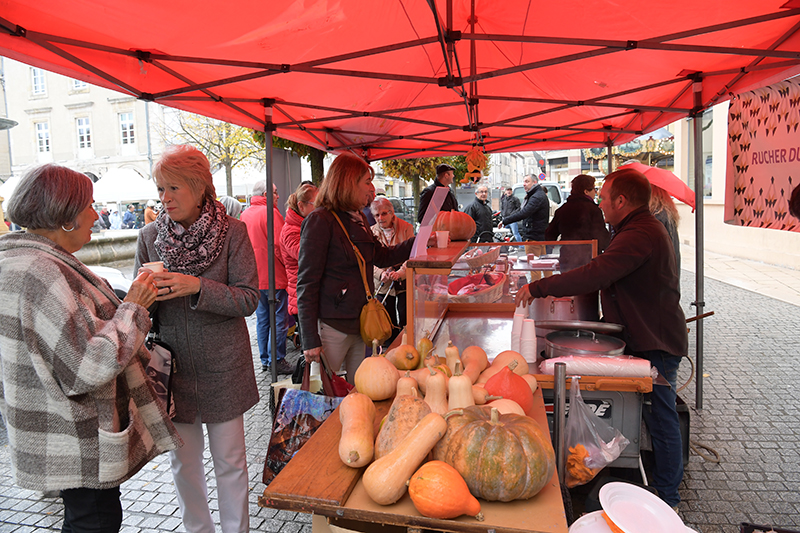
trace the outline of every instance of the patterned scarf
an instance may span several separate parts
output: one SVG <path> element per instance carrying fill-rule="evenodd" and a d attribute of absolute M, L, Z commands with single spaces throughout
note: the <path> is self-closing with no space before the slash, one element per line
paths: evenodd
<path fill-rule="evenodd" d="M 198 276 L 207 269 L 222 251 L 229 225 L 225 207 L 219 202 L 205 200 L 199 218 L 187 229 L 170 219 L 165 210 L 160 212 L 155 222 L 157 226 L 157 237 L 154 243 L 159 257 L 165 264 L 165 269 L 194 276 Z"/>

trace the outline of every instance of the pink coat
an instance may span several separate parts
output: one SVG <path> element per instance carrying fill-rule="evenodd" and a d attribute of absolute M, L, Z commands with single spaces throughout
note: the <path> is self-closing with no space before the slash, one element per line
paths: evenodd
<path fill-rule="evenodd" d="M 298 263 L 301 229 L 301 224 L 305 219 L 291 209 L 287 209 L 287 213 L 280 239 L 284 256 L 284 262 L 287 276 L 288 310 L 289 314 L 295 315 L 298 313 L 297 300 L 297 289 Z"/>
<path fill-rule="evenodd" d="M 259 282 L 259 290 L 269 289 L 268 252 L 267 239 L 267 221 L 266 196 L 253 196 L 251 200 L 251 206 L 241 214 L 240 220 L 246 224 L 249 236 L 255 253 Z M 278 209 L 274 206 L 274 223 L 273 234 L 275 257 L 275 290 L 287 289 L 287 277 L 280 238 L 281 232 L 284 225 L 284 220 Z"/>

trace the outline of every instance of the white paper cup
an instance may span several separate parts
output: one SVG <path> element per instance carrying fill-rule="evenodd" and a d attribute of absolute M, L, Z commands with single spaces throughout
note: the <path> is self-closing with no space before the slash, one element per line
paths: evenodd
<path fill-rule="evenodd" d="M 438 248 L 447 248 L 448 244 L 449 231 L 445 230 L 443 231 L 436 231 L 437 243 Z"/>
<path fill-rule="evenodd" d="M 143 263 L 142 267 L 147 269 L 154 273 L 159 273 L 164 272 L 164 265 L 163 261 L 156 261 L 154 262 Z"/>

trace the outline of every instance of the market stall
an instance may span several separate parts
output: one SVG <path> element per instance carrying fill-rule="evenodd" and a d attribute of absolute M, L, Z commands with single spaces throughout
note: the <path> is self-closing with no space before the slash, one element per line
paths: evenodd
<path fill-rule="evenodd" d="M 259 505 L 274 508 L 327 516 L 329 523 L 360 531 L 371 531 L 381 526 L 397 526 L 405 528 L 420 528 L 456 532 L 483 532 L 494 529 L 497 533 L 538 532 L 566 533 L 567 523 L 557 477 L 555 473 L 543 490 L 531 499 L 504 503 L 480 501 L 484 519 L 481 523 L 474 518 L 465 516 L 452 520 L 426 518 L 417 512 L 407 494 L 396 503 L 388 506 L 378 505 L 367 496 L 361 478 L 364 469 L 353 469 L 343 464 L 339 458 L 337 450 L 341 429 L 338 413 L 333 413 L 270 484 L 259 499 Z M 546 423 L 544 406 L 540 392 L 535 398 L 535 419 L 543 427 Z M 378 421 L 387 413 L 391 402 L 387 400 L 376 404 Z"/>
<path fill-rule="evenodd" d="M 602 331 L 614 330 L 614 325 L 600 325 L 587 319 L 597 316 L 597 297 L 586 313 L 581 314 L 582 321 L 554 320 L 542 322 L 545 328 L 528 329 L 514 341 L 515 313 L 514 297 L 517 288 L 530 277 L 543 276 L 560 270 L 558 246 L 590 247 L 592 257 L 596 254 L 596 243 L 583 242 L 526 243 L 530 246 L 541 246 L 542 255 L 527 254 L 524 243 L 513 247 L 455 241 L 445 248 L 428 248 L 425 254 L 408 261 L 408 320 L 405 343 L 414 344 L 425 336 L 432 342 L 432 354 L 444 355 L 450 342 L 463 349 L 470 345 L 482 348 L 490 359 L 517 343 L 519 353 L 524 354 L 539 385 L 535 392 L 532 416 L 549 435 L 553 432 L 554 392 L 557 377 L 540 372 L 539 366 L 546 354 L 539 341 L 563 330 L 562 324 L 590 327 L 594 324 Z M 325 516 L 329 524 L 360 531 L 369 531 L 381 527 L 431 529 L 445 531 L 566 531 L 566 516 L 557 473 L 540 493 L 529 499 L 504 503 L 479 500 L 486 521 L 480 523 L 468 515 L 452 520 L 427 518 L 418 513 L 408 495 L 391 505 L 378 505 L 368 496 L 361 480 L 363 469 L 351 469 L 338 458 L 337 448 L 343 427 L 335 412 L 269 485 L 259 500 L 259 505 Z M 586 402 L 598 415 L 632 442 L 611 465 L 624 468 L 639 468 L 642 395 L 652 390 L 653 381 L 650 376 L 603 375 L 583 378 L 579 384 Z M 559 305 L 574 309 L 576 302 L 567 298 L 547 303 L 550 318 L 563 318 Z M 378 421 L 388 412 L 391 400 L 376 402 Z M 536 314 L 532 306 L 527 312 Z"/>

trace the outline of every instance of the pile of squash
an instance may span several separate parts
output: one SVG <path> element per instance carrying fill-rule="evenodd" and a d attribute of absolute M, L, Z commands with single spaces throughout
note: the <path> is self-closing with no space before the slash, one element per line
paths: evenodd
<path fill-rule="evenodd" d="M 424 355 L 404 341 L 391 357 L 375 356 L 364 359 L 354 377 L 356 389 L 342 401 L 339 410 L 342 427 L 339 454 L 344 464 L 356 468 L 367 466 L 361 479 L 367 493 L 378 505 L 394 504 L 408 491 L 414 506 L 425 517 L 448 519 L 466 514 L 482 520 L 478 498 L 490 501 L 508 501 L 531 498 L 545 486 L 555 472 L 555 456 L 548 434 L 530 416 L 537 384 L 534 376 L 528 374 L 528 365 L 519 353 L 510 350 L 498 354 L 490 365 L 486 354 L 480 347 L 470 346 L 461 352 L 450 342 L 442 359 L 428 350 Z M 374 402 L 393 398 L 393 402 L 388 413 L 376 430 Z M 408 369 L 407 360 L 417 366 Z"/>

